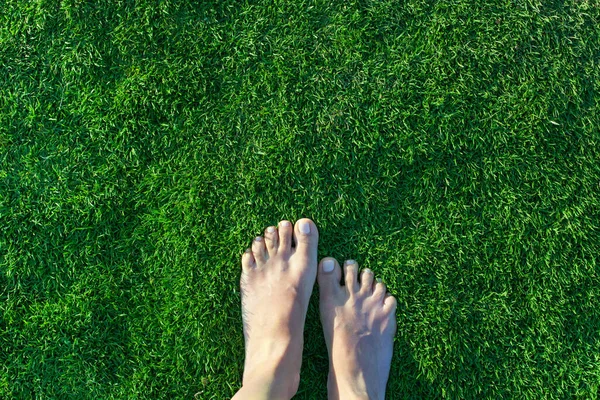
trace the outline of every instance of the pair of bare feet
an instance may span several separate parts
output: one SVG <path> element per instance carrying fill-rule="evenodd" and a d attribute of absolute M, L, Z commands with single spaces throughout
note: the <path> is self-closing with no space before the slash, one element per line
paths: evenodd
<path fill-rule="evenodd" d="M 384 283 L 374 281 L 373 272 L 364 268 L 359 276 L 357 263 L 351 259 L 344 263 L 344 285 L 340 284 L 343 270 L 335 259 L 326 257 L 317 266 L 318 229 L 310 219 L 300 219 L 294 226 L 288 221 L 281 221 L 278 227 L 268 227 L 263 235 L 255 238 L 250 249 L 246 250 L 242 258 L 241 292 L 245 347 L 245 361 L 242 387 L 233 399 L 291 399 L 298 389 L 303 347 L 303 332 L 308 304 L 317 275 L 320 289 L 320 314 L 329 355 L 328 399 L 384 399 L 391 362 L 396 323 L 395 319 L 396 299 L 386 292 Z"/>

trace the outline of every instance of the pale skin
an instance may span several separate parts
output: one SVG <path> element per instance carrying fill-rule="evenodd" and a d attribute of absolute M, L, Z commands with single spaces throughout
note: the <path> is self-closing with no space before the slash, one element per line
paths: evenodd
<path fill-rule="evenodd" d="M 245 360 L 242 387 L 234 396 L 233 400 L 292 399 L 298 388 L 302 358 L 304 325 L 309 300 L 316 280 L 319 284 L 321 320 L 329 355 L 328 400 L 384 399 L 393 351 L 393 340 L 396 330 L 396 299 L 387 292 L 384 284 L 374 280 L 373 271 L 364 268 L 359 275 L 358 263 L 347 259 L 342 268 L 334 258 L 326 257 L 317 264 L 318 229 L 310 219 L 301 219 L 294 225 L 288 221 L 281 221 L 277 227 L 268 227 L 263 234 L 253 240 L 252 247 L 243 254 L 241 280 L 242 308 L 245 344 Z"/>

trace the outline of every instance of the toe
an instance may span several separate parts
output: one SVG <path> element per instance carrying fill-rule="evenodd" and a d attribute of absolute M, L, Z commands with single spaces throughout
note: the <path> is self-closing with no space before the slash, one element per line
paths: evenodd
<path fill-rule="evenodd" d="M 278 252 L 290 252 L 292 245 L 292 233 L 293 229 L 290 221 L 284 220 L 279 223 L 279 243 Z"/>
<path fill-rule="evenodd" d="M 355 260 L 346 260 L 344 264 L 345 266 L 345 282 L 346 288 L 350 293 L 354 293 L 359 290 L 359 286 L 357 278 L 358 276 L 358 266 Z"/>
<path fill-rule="evenodd" d="M 396 312 L 397 306 L 397 302 L 396 298 L 389 293 L 387 293 L 384 299 L 383 310 L 387 315 L 388 319 L 384 329 L 389 332 L 390 332 L 391 336 L 395 336 L 397 331 Z"/>
<path fill-rule="evenodd" d="M 269 256 L 273 256 L 277 253 L 277 249 L 279 244 L 279 235 L 276 228 L 273 226 L 269 226 L 265 231 L 264 235 L 266 248 Z"/>
<path fill-rule="evenodd" d="M 336 259 L 329 257 L 321 259 L 318 270 L 318 275 L 319 289 L 321 298 L 327 297 L 335 295 L 341 291 L 341 287 L 340 283 L 341 279 L 341 269 Z"/>
<path fill-rule="evenodd" d="M 314 222 L 306 218 L 302 218 L 296 222 L 294 230 L 294 241 L 296 245 L 296 253 L 303 253 L 310 259 L 314 258 L 316 264 L 318 241 L 319 235 L 318 230 Z"/>
<path fill-rule="evenodd" d="M 397 302 L 396 298 L 389 293 L 387 293 L 384 299 L 384 310 L 392 314 L 395 313 L 397 306 Z"/>
<path fill-rule="evenodd" d="M 241 263 L 242 261 L 242 266 L 243 270 L 247 272 L 255 268 L 256 266 L 256 262 L 254 257 L 250 248 L 249 248 L 243 253 Z"/>
<path fill-rule="evenodd" d="M 360 291 L 367 295 L 371 295 L 372 294 L 373 286 L 374 275 L 372 271 L 370 269 L 366 268 L 362 270 L 361 275 L 360 281 L 361 287 Z"/>
<path fill-rule="evenodd" d="M 262 263 L 266 261 L 268 257 L 264 238 L 260 236 L 259 236 L 254 239 L 254 240 L 252 244 L 252 252 L 256 261 L 259 263 Z"/>
<path fill-rule="evenodd" d="M 373 297 L 376 301 L 383 302 L 386 292 L 386 287 L 384 283 L 378 277 L 377 281 L 374 286 L 373 293 Z"/>

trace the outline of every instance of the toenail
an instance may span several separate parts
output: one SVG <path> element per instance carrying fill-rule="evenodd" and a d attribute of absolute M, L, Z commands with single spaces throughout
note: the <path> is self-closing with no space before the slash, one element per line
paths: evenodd
<path fill-rule="evenodd" d="M 380 278 L 378 278 L 376 279 L 377 283 L 383 283 L 382 279 Z"/>
<path fill-rule="evenodd" d="M 370 269 L 366 268 L 364 270 L 363 268 L 363 273 L 368 273 L 373 274 L 373 273 Z"/>
<path fill-rule="evenodd" d="M 299 229 L 301 233 L 305 234 L 309 234 L 310 232 L 310 225 L 308 222 L 304 221 L 300 223 Z"/>
<path fill-rule="evenodd" d="M 275 230 L 275 228 L 273 227 L 268 227 L 267 230 L 268 233 L 273 233 Z"/>
<path fill-rule="evenodd" d="M 260 237 L 256 237 L 255 240 L 255 241 L 259 242 L 262 241 L 262 237 L 258 236 Z"/>
<path fill-rule="evenodd" d="M 324 272 L 328 273 L 333 271 L 335 266 L 335 265 L 333 261 L 328 259 L 323 262 L 323 272 Z"/>
<path fill-rule="evenodd" d="M 355 264 L 357 262 L 354 260 L 346 260 L 346 264 L 349 265 Z"/>
<path fill-rule="evenodd" d="M 284 227 L 288 227 L 290 226 L 290 222 L 288 221 L 282 221 L 280 224 L 280 226 Z"/>

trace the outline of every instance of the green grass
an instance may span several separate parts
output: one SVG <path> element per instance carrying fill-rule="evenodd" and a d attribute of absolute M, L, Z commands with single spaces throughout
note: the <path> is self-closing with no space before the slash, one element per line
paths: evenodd
<path fill-rule="evenodd" d="M 5 0 L 0 5 L 0 399 L 181 398 L 226 399 L 240 387 L 243 357 L 238 284 L 240 254 L 263 228 L 284 218 L 312 217 L 321 230 L 320 255 L 355 259 L 382 277 L 399 300 L 397 341 L 387 397 L 391 398 L 501 399 L 590 399 L 600 395 L 600 5 L 597 0 L 504 1 L 344 0 L 163 1 Z M 307 318 L 305 356 L 298 399 L 326 398 L 327 359 L 315 295 Z"/>

